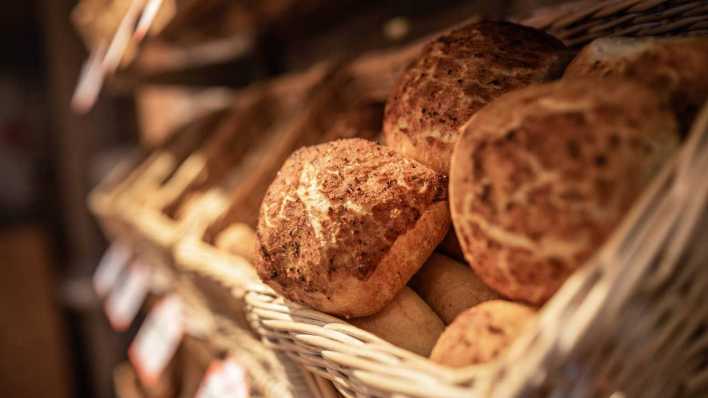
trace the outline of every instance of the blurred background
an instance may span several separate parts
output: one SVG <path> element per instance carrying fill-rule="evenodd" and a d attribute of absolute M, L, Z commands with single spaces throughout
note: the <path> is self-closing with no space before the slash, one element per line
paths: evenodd
<path fill-rule="evenodd" d="M 94 106 L 82 113 L 72 110 L 72 99 L 84 63 L 95 50 L 111 39 L 130 5 L 130 0 L 32 0 L 3 2 L 0 17 L 0 43 L 5 51 L 0 66 L 0 266 L 0 331 L 0 397 L 113 397 L 112 374 L 115 365 L 125 358 L 126 347 L 135 331 L 113 333 L 91 286 L 91 275 L 107 245 L 86 206 L 86 195 L 120 159 L 160 143 L 178 125 L 210 105 L 209 99 L 195 95 L 207 87 L 230 89 L 313 65 L 318 62 L 405 44 L 475 16 L 499 18 L 526 13 L 530 8 L 558 1 L 348 0 L 335 1 L 295 0 L 261 1 L 165 0 L 149 35 L 139 48 L 126 48 L 119 71 L 105 82 Z"/>

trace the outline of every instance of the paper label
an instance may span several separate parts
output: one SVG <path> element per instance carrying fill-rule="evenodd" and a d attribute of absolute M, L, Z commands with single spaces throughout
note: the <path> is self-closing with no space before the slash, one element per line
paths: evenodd
<path fill-rule="evenodd" d="M 125 272 L 125 277 L 114 287 L 104 305 L 104 308 L 112 327 L 117 331 L 124 331 L 128 329 L 132 323 L 145 300 L 149 289 L 150 281 L 150 272 L 148 267 L 137 261 L 133 261 Z"/>
<path fill-rule="evenodd" d="M 182 303 L 177 295 L 170 295 L 159 302 L 149 314 L 145 322 L 141 327 L 135 339 L 129 349 L 129 357 L 131 362 L 136 370 L 141 381 L 148 386 L 154 386 L 157 382 L 159 377 L 175 354 L 179 345 L 184 331 Z"/>
<path fill-rule="evenodd" d="M 196 398 L 219 398 L 223 397 L 242 398 L 248 398 L 250 389 L 247 377 L 247 370 L 231 357 L 227 359 L 215 361 L 211 364 L 196 395 Z"/>
<path fill-rule="evenodd" d="M 120 242 L 113 242 L 101 259 L 93 275 L 93 283 L 95 291 L 99 297 L 105 297 L 107 293 L 111 290 L 116 283 L 121 273 L 125 268 L 129 261 L 132 253 L 128 246 Z"/>

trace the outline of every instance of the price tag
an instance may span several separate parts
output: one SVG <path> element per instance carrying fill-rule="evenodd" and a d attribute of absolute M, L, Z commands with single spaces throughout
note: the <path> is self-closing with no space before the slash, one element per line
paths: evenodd
<path fill-rule="evenodd" d="M 231 357 L 224 360 L 214 361 L 210 366 L 195 397 L 198 398 L 219 398 L 223 397 L 242 398 L 248 398 L 250 389 L 247 377 L 247 370 Z"/>
<path fill-rule="evenodd" d="M 110 323 L 113 328 L 118 331 L 124 331 L 129 327 L 135 318 L 147 295 L 149 289 L 150 273 L 148 267 L 139 262 L 135 261 L 127 268 L 125 278 L 114 288 L 105 303 L 104 308 Z"/>
<path fill-rule="evenodd" d="M 172 295 L 161 300 L 150 313 L 136 336 L 129 349 L 129 357 L 131 362 L 136 370 L 141 381 L 148 386 L 154 386 L 157 382 L 160 375 L 174 355 L 180 343 L 184 330 L 182 304 L 178 296 Z"/>
<path fill-rule="evenodd" d="M 108 249 L 103 256 L 93 276 L 93 282 L 94 288 L 99 297 L 104 297 L 116 283 L 120 274 L 126 266 L 132 254 L 130 248 L 126 245 L 120 242 L 114 242 Z"/>

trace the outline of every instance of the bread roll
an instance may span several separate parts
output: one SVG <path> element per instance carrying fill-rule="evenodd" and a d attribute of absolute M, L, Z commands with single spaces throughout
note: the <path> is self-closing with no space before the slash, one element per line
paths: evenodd
<path fill-rule="evenodd" d="M 410 288 L 404 287 L 394 299 L 378 313 L 367 317 L 350 319 L 350 323 L 379 337 L 397 346 L 426 357 L 428 357 L 445 327 L 443 323 L 431 308 Z"/>
<path fill-rule="evenodd" d="M 612 80 L 579 79 L 534 86 L 504 95 L 475 115 L 455 148 L 451 172 L 451 208 L 454 225 L 468 261 L 483 281 L 509 298 L 540 304 L 549 298 L 573 271 L 583 264 L 607 238 L 651 178 L 671 155 L 678 143 L 675 119 L 652 91 L 636 83 Z"/>
<path fill-rule="evenodd" d="M 561 75 L 566 58 L 563 44 L 549 35 L 531 28 L 504 22 L 479 22 L 466 25 L 442 36 L 425 46 L 421 54 L 403 74 L 387 104 L 384 119 L 384 131 L 386 144 L 408 157 L 415 159 L 442 173 L 448 174 L 453 147 L 459 136 L 459 130 L 477 110 L 503 93 L 536 82 L 540 82 Z"/>
<path fill-rule="evenodd" d="M 448 326 L 440 337 L 432 351 L 431 360 L 438 363 L 452 367 L 461 367 L 489 362 L 499 357 L 523 330 L 526 326 L 535 316 L 535 312 L 532 308 L 516 303 L 500 300 L 495 300 L 482 303 L 464 312 L 454 320 L 452 324 Z"/>
<path fill-rule="evenodd" d="M 450 228 L 450 229 L 437 249 L 440 252 L 454 259 L 462 262 L 466 262 L 463 252 L 456 234 L 454 228 Z"/>
<path fill-rule="evenodd" d="M 241 256 L 252 262 L 256 260 L 256 235 L 254 230 L 248 225 L 240 223 L 236 223 L 230 225 L 216 237 L 215 246 L 221 250 L 240 255 Z"/>
<path fill-rule="evenodd" d="M 445 324 L 449 324 L 463 311 L 485 301 L 500 298 L 497 294 L 484 284 L 474 273 L 468 265 L 460 263 L 450 258 L 440 254 L 434 253 L 412 279 L 410 285 L 442 320 Z"/>
<path fill-rule="evenodd" d="M 287 298 L 310 306 L 321 311 L 346 317 L 366 316 L 376 313 L 392 300 L 430 255 L 449 228 L 449 213 L 447 205 L 447 177 L 437 173 L 415 161 L 404 158 L 390 149 L 362 139 L 346 139 L 298 150 L 288 159 L 269 188 L 261 206 L 257 232 L 259 246 L 256 267 L 262 280 Z"/>
<path fill-rule="evenodd" d="M 708 37 L 662 38 L 599 38 L 587 45 L 571 63 L 565 73 L 564 78 L 588 77 L 620 77 L 634 79 L 648 85 L 667 100 L 678 117 L 681 132 L 687 132 L 698 110 L 708 99 Z"/>

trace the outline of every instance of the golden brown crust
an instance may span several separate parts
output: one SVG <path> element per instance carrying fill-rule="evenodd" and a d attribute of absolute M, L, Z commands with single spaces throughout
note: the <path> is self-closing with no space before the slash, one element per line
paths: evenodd
<path fill-rule="evenodd" d="M 543 81 L 561 73 L 564 47 L 560 41 L 540 31 L 506 22 L 481 22 L 466 25 L 446 34 L 426 45 L 419 57 L 409 66 L 399 81 L 386 107 L 384 119 L 384 131 L 386 143 L 408 157 L 418 160 L 440 172 L 448 173 L 452 149 L 459 135 L 459 130 L 475 112 L 502 93 L 536 82 Z"/>
<path fill-rule="evenodd" d="M 535 318 L 535 311 L 531 308 L 523 305 L 501 300 L 493 300 L 478 305 L 460 314 L 451 325 L 446 328 L 433 349 L 431 356 L 432 361 L 452 367 L 461 367 L 489 362 L 499 357 L 521 332 L 526 325 Z"/>
<path fill-rule="evenodd" d="M 442 320 L 446 324 L 450 324 L 461 312 L 482 302 L 500 298 L 498 294 L 492 290 L 477 277 L 467 264 L 461 263 L 441 254 L 434 253 L 411 280 L 409 284 Z"/>
<path fill-rule="evenodd" d="M 453 155 L 451 175 L 451 208 L 454 225 L 468 261 L 485 283 L 508 297 L 538 304 L 549 298 L 569 275 L 576 269 L 603 243 L 650 179 L 677 146 L 676 122 L 653 92 L 641 85 L 625 81 L 578 79 L 529 87 L 503 96 L 476 114 L 458 142 Z"/>
<path fill-rule="evenodd" d="M 397 346 L 426 357 L 430 355 L 432 349 L 445 327 L 442 321 L 430 307 L 410 288 L 404 287 L 389 304 L 376 314 L 366 317 L 350 319 L 350 323 L 379 337 Z"/>
<path fill-rule="evenodd" d="M 292 300 L 308 304 L 322 311 L 345 316 L 362 316 L 375 313 L 391 300 L 423 263 L 443 237 L 449 226 L 449 212 L 447 206 L 447 178 L 414 161 L 403 158 L 392 150 L 362 139 L 347 139 L 298 150 L 289 158 L 268 190 L 261 207 L 258 226 L 259 257 L 257 267 L 261 278 L 279 292 Z"/>
<path fill-rule="evenodd" d="M 589 77 L 617 77 L 634 79 L 650 87 L 666 99 L 677 115 L 682 133 L 687 131 L 696 113 L 708 98 L 708 37 L 687 37 L 685 38 L 604 38 L 596 40 L 586 46 L 571 63 L 564 74 L 564 78 Z"/>

